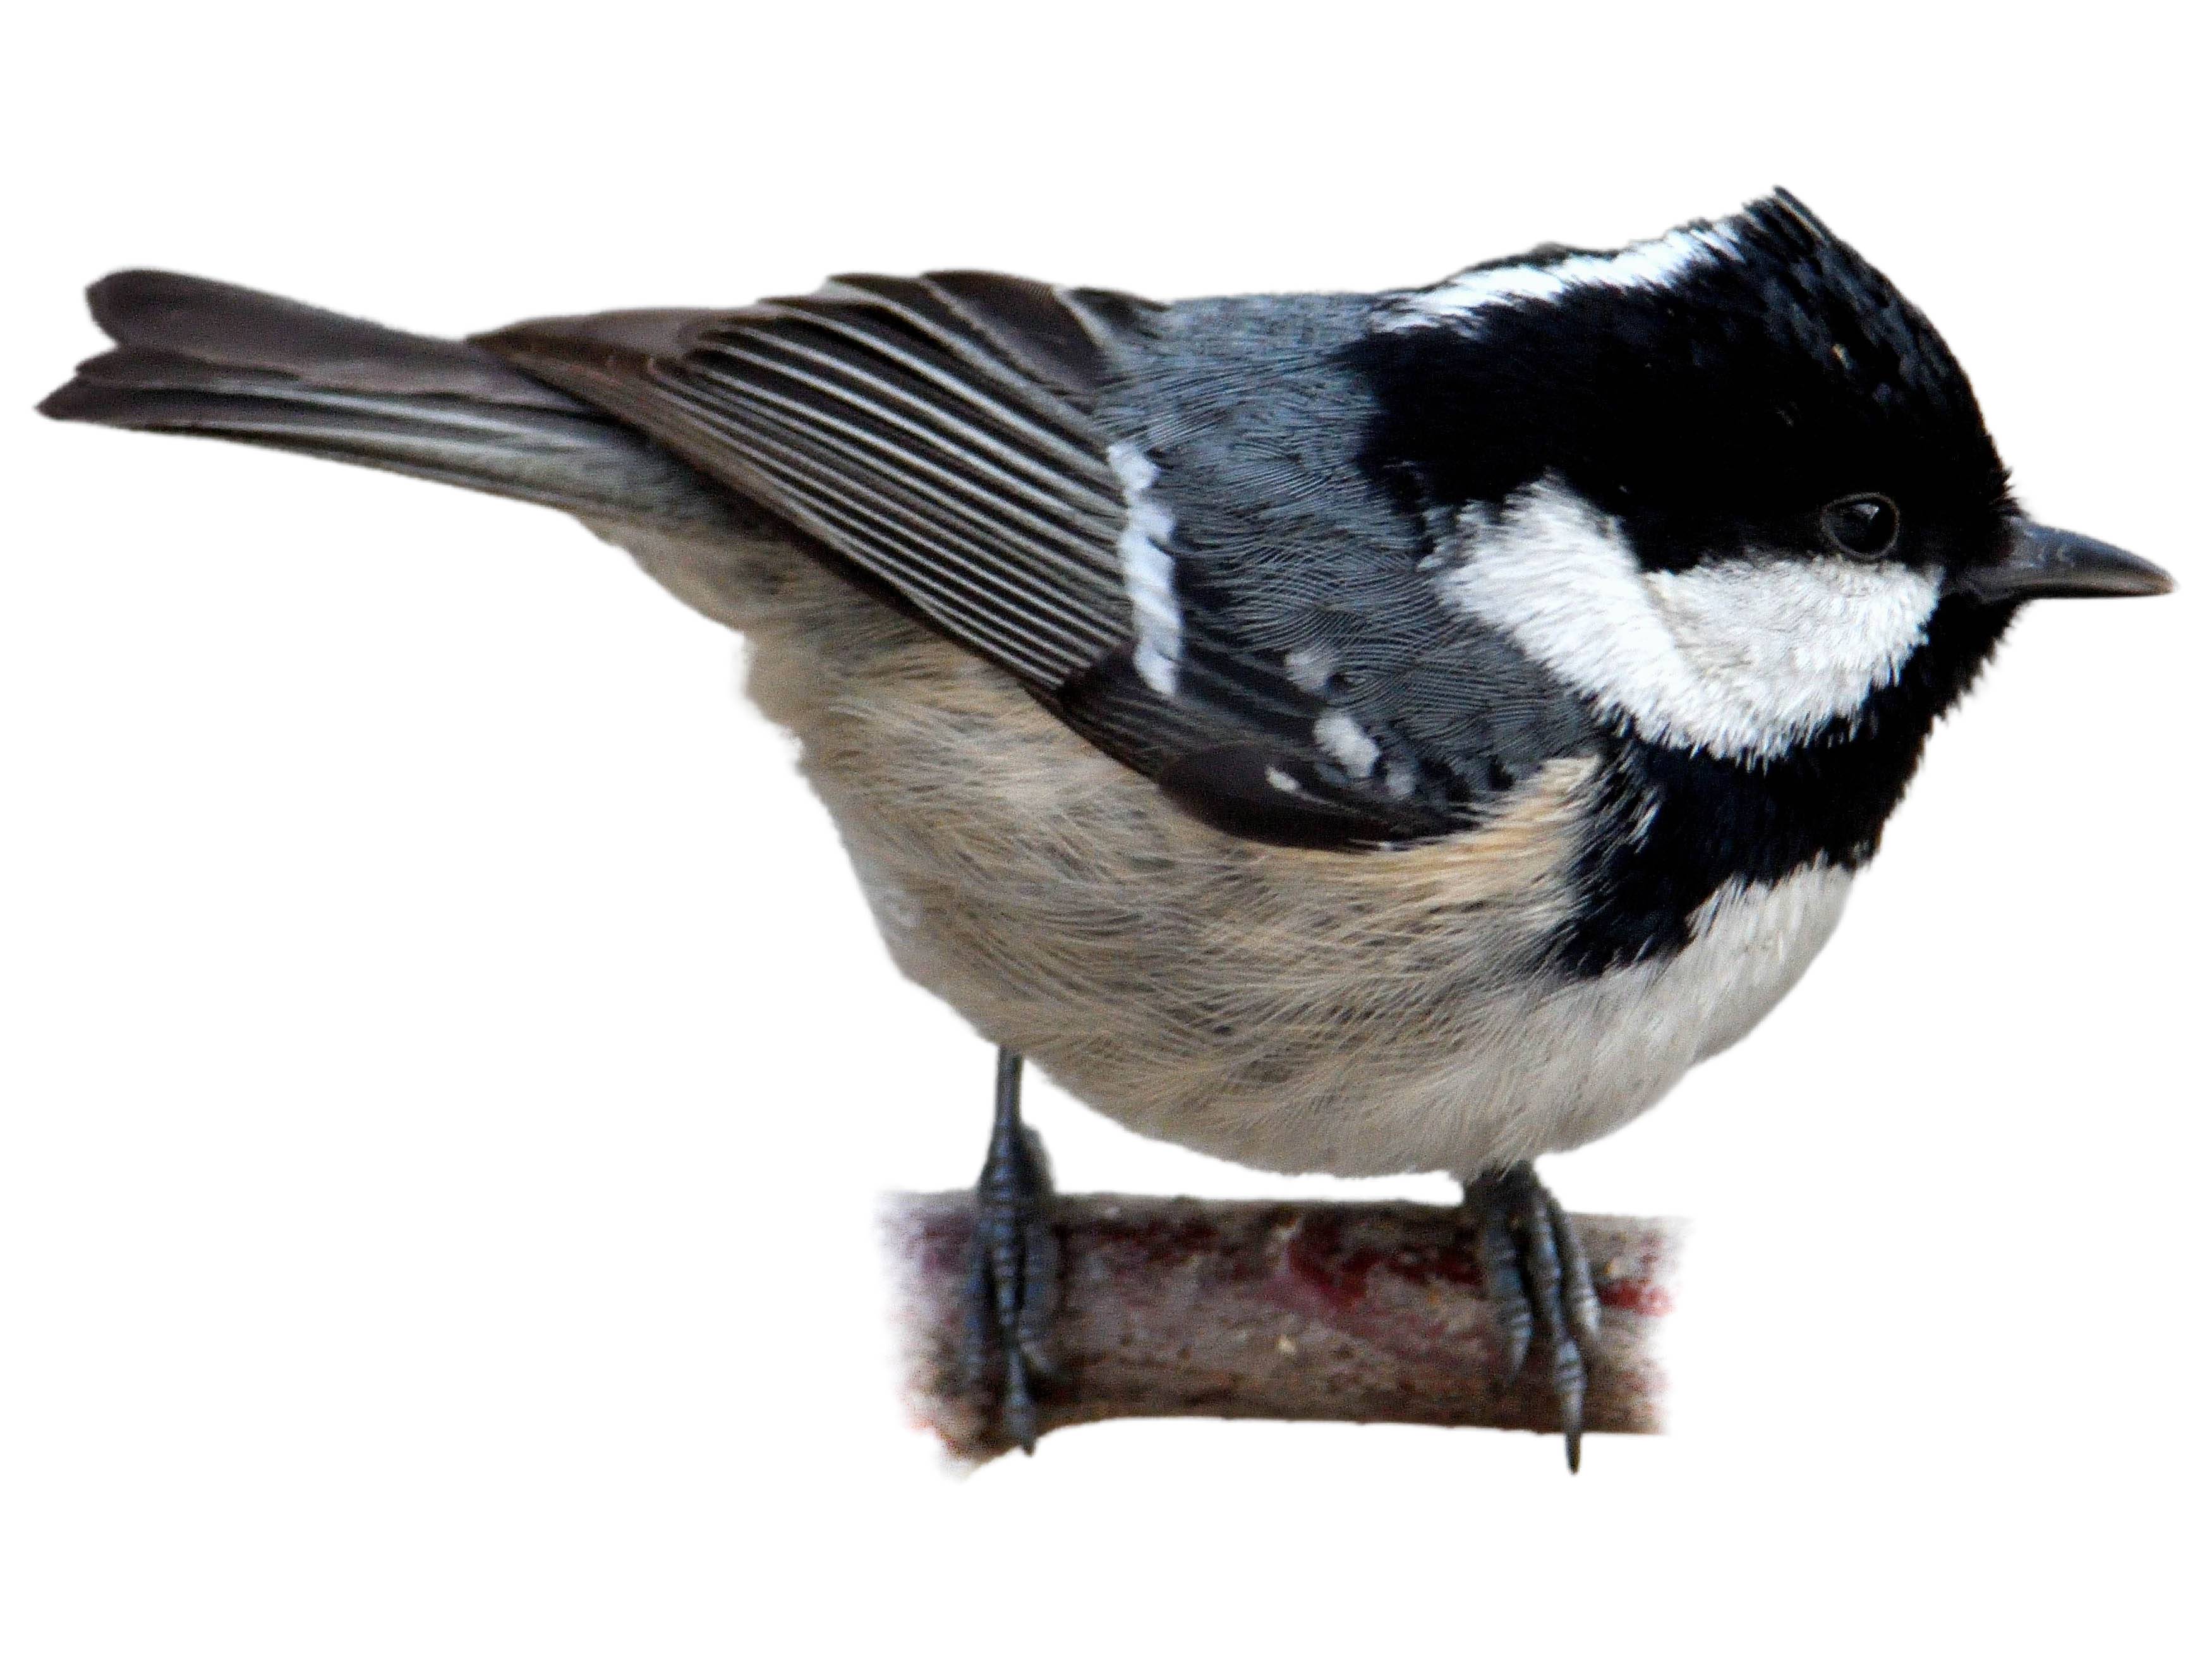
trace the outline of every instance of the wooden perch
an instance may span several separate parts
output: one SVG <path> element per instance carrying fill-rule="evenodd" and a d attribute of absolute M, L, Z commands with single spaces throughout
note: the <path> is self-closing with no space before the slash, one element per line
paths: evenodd
<path fill-rule="evenodd" d="M 1054 1375 L 1039 1391 L 1042 1431 L 1120 1417 L 1195 1416 L 1466 1425 L 1556 1431 L 1559 1425 L 1540 1349 L 1516 1381 L 1502 1376 L 1501 1338 L 1486 1302 L 1468 1220 L 1456 1208 L 1411 1203 L 1255 1202 L 1091 1194 L 1056 1199 L 1063 1279 L 1053 1340 Z M 971 1382 L 963 1295 L 969 1267 L 974 1197 L 963 1193 L 889 1195 L 883 1223 L 897 1280 L 910 1407 L 957 1458 L 979 1463 L 1011 1449 L 998 1424 L 994 1381 Z M 1585 1413 L 1590 1431 L 1648 1433 L 1661 1431 L 1663 1380 L 1651 1348 L 1669 1305 L 1679 1224 L 1623 1217 L 1573 1217 L 1589 1255 L 1603 1310 Z"/>

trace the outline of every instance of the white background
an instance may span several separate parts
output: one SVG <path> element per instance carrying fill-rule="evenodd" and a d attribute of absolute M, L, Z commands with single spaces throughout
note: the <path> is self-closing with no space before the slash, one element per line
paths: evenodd
<path fill-rule="evenodd" d="M 2206 1488 L 2204 942 L 2206 229 L 2199 48 L 2122 6 L 2079 9 L 2069 28 L 1911 8 L 1326 10 L 864 9 L 109 4 L 20 16 L 9 33 L 1 443 L 11 523 L 0 572 L 0 1651 L 27 1656 L 694 1655 L 774 1651 L 1842 1650 L 2179 1651 L 2200 1641 Z M 2031 507 L 2169 563 L 2177 598 L 2031 613 L 1982 691 L 1944 730 L 1837 943 L 1767 1026 L 1631 1130 L 1551 1169 L 1573 1207 L 1694 1217 L 1670 1438 L 1595 1441 L 1572 1481 L 1553 1440 L 1475 1432 L 1191 1423 L 1090 1428 L 956 1480 L 895 1402 L 870 1218 L 878 1190 L 965 1183 L 982 1150 L 991 1055 L 952 1015 L 896 977 L 782 740 L 738 701 L 736 644 L 551 514 L 296 458 L 39 422 L 28 406 L 99 343 L 76 295 L 106 270 L 144 263 L 227 277 L 434 332 L 542 313 L 803 290 L 830 270 L 978 264 L 1157 294 L 1403 283 L 1550 238 L 1603 246 L 1730 208 L 1778 181 L 1797 191 L 1931 313 L 1968 367 Z M 1127 1136 L 1042 1087 L 1033 1107 L 1071 1188 L 1272 1194 L 1297 1188 Z"/>

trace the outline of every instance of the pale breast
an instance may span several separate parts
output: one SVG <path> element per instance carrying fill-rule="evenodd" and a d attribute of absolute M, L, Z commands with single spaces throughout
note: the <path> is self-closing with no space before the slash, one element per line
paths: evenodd
<path fill-rule="evenodd" d="M 802 742 L 802 766 L 838 823 L 884 939 L 904 972 L 959 1010 L 988 1039 L 1024 1053 L 1079 1098 L 1137 1130 L 1260 1168 L 1363 1175 L 1439 1169 L 1462 1175 L 1601 1136 L 1654 1103 L 1696 1061 L 1742 1036 L 1794 982 L 1836 924 L 1849 877 L 1822 869 L 1771 887 L 1729 889 L 1705 908 L 1683 952 L 1586 979 L 1547 971 L 1544 947 L 1565 917 L 1594 761 L 1552 763 L 1475 830 L 1394 852 L 1338 853 L 1261 846 L 1212 830 L 1174 809 L 1149 781 L 1089 746 L 993 670 L 823 574 L 775 561 L 775 585 L 702 576 L 696 556 L 660 556 L 670 586 L 717 587 L 714 611 L 753 638 L 752 696 Z"/>

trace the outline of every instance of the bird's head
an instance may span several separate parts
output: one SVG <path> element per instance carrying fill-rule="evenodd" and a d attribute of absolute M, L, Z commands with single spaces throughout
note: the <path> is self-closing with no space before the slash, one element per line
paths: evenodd
<path fill-rule="evenodd" d="M 1444 601 L 1503 629 L 1622 727 L 1654 742 L 1755 763 L 1807 744 L 1847 740 L 1890 692 L 1929 719 L 1970 681 L 2020 602 L 2041 596 L 2161 593 L 2172 584 L 2157 568 L 2103 544 L 2035 524 L 2020 512 L 1965 374 L 1923 314 L 1793 198 L 1780 191 L 1719 222 L 1698 222 L 1612 253 L 1549 247 L 1467 270 L 1429 289 L 1384 296 L 1357 356 L 1376 393 L 1368 464 L 1429 531 L 1431 577 Z"/>

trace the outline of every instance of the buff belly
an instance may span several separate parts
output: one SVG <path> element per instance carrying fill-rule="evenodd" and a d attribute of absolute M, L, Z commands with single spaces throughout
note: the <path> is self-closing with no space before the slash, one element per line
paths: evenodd
<path fill-rule="evenodd" d="M 781 548 L 735 549 L 646 539 L 627 532 L 620 539 L 664 586 L 751 639 L 750 694 L 802 744 L 802 768 L 836 820 L 886 943 L 904 973 L 952 1005 L 990 1041 L 1022 1052 L 1080 1099 L 1134 1129 L 1257 1168 L 1353 1176 L 1440 1170 L 1460 1176 L 1595 1139 L 1655 1103 L 1694 1063 L 1742 1036 L 1797 980 L 1838 921 L 1850 877 L 1826 867 L 1715 896 L 1680 954 L 1583 979 L 1548 972 L 1539 953 L 1571 902 L 1563 872 L 1575 849 L 1593 762 L 1555 762 L 1528 781 L 1480 827 L 1448 840 L 1391 852 L 1346 854 L 1265 847 L 1223 836 L 1175 811 L 1149 782 L 1079 740 L 1000 674 Z"/>

